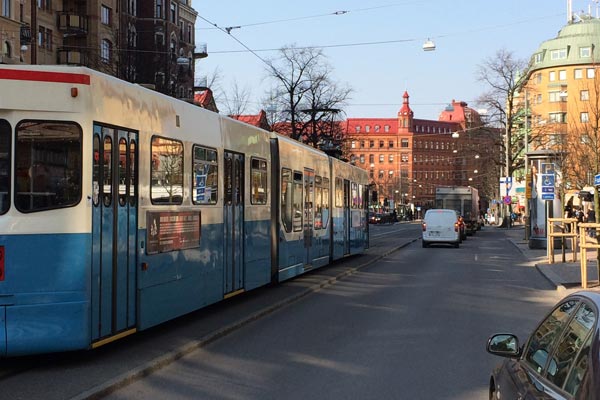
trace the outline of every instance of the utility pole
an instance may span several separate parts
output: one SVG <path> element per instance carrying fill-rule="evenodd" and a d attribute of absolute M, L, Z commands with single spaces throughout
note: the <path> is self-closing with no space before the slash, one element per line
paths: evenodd
<path fill-rule="evenodd" d="M 38 29 L 37 24 L 37 0 L 31 0 L 31 34 L 32 38 L 31 49 L 31 64 L 36 66 L 37 62 L 37 49 L 39 37 Z"/>
<path fill-rule="evenodd" d="M 532 185 L 533 179 L 529 177 L 528 160 L 528 154 L 529 128 L 529 112 L 528 95 L 526 87 L 524 90 L 525 102 L 525 128 L 524 159 L 524 169 L 526 181 L 526 194 L 524 215 L 525 229 L 525 234 L 524 239 L 529 241 L 531 227 L 529 217 L 529 206 L 530 198 L 527 197 L 527 193 L 531 194 L 531 187 L 527 192 L 528 186 Z"/>

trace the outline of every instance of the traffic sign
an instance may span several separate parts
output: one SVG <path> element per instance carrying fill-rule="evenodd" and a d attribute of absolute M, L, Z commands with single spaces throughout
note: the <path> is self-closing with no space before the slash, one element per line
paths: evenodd
<path fill-rule="evenodd" d="M 594 186 L 600 186 L 600 174 L 596 174 L 594 178 Z"/>
<path fill-rule="evenodd" d="M 542 187 L 554 187 L 555 185 L 555 175 L 553 174 L 542 174 L 541 177 Z"/>
<path fill-rule="evenodd" d="M 503 199 L 503 203 L 506 205 L 510 205 L 512 203 L 512 199 L 511 196 L 504 196 Z"/>
<path fill-rule="evenodd" d="M 555 193 L 555 189 L 556 188 L 552 187 L 543 186 L 542 189 L 542 193 Z"/>
<path fill-rule="evenodd" d="M 542 200 L 554 200 L 555 196 L 555 194 L 553 193 L 542 193 L 542 197 L 541 195 Z"/>

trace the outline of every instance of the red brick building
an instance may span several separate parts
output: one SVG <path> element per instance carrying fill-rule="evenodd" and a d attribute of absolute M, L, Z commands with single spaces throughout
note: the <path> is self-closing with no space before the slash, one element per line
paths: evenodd
<path fill-rule="evenodd" d="M 500 151 L 495 146 L 496 140 L 487 129 L 483 129 L 480 115 L 472 108 L 467 107 L 467 103 L 453 100 L 441 113 L 438 120 L 415 119 L 409 103 L 409 96 L 406 91 L 403 96 L 403 104 L 396 118 L 349 118 L 345 123 L 345 132 L 347 147 L 347 155 L 351 162 L 369 171 L 373 189 L 377 191 L 377 199 L 371 203 L 375 207 L 395 207 L 401 212 L 410 208 L 414 212 L 417 207 L 430 208 L 434 203 L 436 186 L 469 185 L 476 187 L 482 180 L 482 176 L 491 174 L 489 159 L 493 158 L 491 153 Z"/>

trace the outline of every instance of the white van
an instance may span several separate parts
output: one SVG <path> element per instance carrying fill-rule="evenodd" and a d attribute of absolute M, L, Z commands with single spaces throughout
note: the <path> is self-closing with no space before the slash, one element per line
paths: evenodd
<path fill-rule="evenodd" d="M 428 209 L 422 222 L 422 247 L 428 247 L 429 244 L 436 243 L 441 243 L 450 244 L 457 248 L 459 247 L 460 241 L 460 232 L 457 218 L 457 214 L 455 210 L 445 209 Z"/>

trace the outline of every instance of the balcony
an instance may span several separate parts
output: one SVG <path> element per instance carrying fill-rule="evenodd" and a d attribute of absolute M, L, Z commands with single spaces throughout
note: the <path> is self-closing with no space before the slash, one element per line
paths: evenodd
<path fill-rule="evenodd" d="M 193 56 L 195 60 L 196 59 L 202 59 L 207 57 L 208 56 L 207 51 L 207 44 L 205 43 L 201 43 L 197 45 Z"/>
<path fill-rule="evenodd" d="M 62 49 L 58 49 L 58 64 L 65 65 L 87 65 L 87 54 L 81 51 L 77 50 L 61 48 Z"/>
<path fill-rule="evenodd" d="M 66 36 L 77 36 L 86 35 L 88 31 L 88 18 L 85 16 L 73 13 L 67 12 L 62 12 L 58 14 L 58 29 Z"/>

